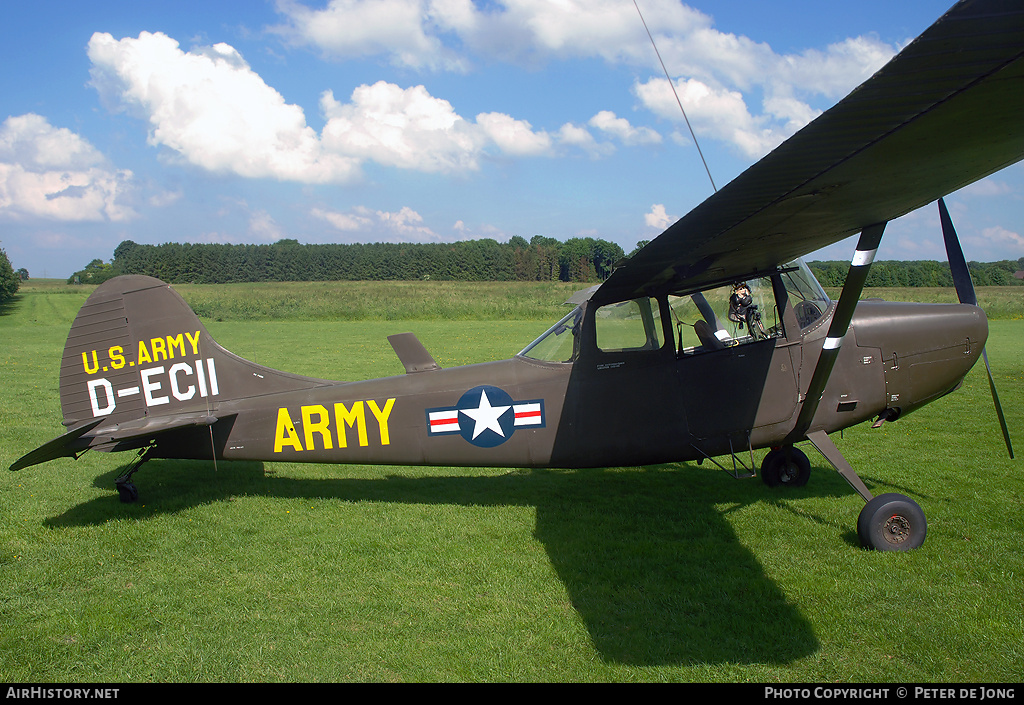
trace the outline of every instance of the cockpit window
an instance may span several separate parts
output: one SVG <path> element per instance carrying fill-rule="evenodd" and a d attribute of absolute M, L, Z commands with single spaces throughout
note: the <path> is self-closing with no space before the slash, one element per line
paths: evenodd
<path fill-rule="evenodd" d="M 644 298 L 603 306 L 596 311 L 595 319 L 597 346 L 601 351 L 612 352 L 646 350 L 657 350 L 661 348 L 664 341 L 659 303 L 656 299 Z"/>
<path fill-rule="evenodd" d="M 802 259 L 797 259 L 782 268 L 782 278 L 801 329 L 806 328 L 820 319 L 830 304 L 829 298 Z"/>
<path fill-rule="evenodd" d="M 604 352 L 649 351 L 661 349 L 665 340 L 659 302 L 652 298 L 642 298 L 603 306 L 596 310 L 594 319 L 597 347 Z M 579 306 L 519 353 L 521 357 L 548 362 L 571 362 L 577 358 L 580 328 L 583 309 Z"/>
<path fill-rule="evenodd" d="M 766 277 L 740 281 L 681 297 L 669 296 L 668 300 L 677 331 L 677 352 L 679 356 L 710 351 L 782 336 L 771 279 Z"/>
<path fill-rule="evenodd" d="M 736 282 L 683 296 L 667 296 L 668 312 L 676 327 L 676 349 L 679 356 L 710 351 L 784 336 L 771 276 Z M 663 301 L 653 298 L 640 298 L 599 307 L 595 312 L 594 321 L 597 346 L 603 352 L 661 350 L 665 340 L 661 317 Z M 781 268 L 781 278 L 802 329 L 821 319 L 832 302 L 803 261 L 796 259 Z M 518 354 L 523 357 L 546 362 L 572 362 L 578 357 L 583 308 L 577 307 Z"/>
<path fill-rule="evenodd" d="M 576 308 L 518 354 L 524 357 L 547 362 L 571 362 L 576 356 L 576 346 L 582 314 L 582 307 Z"/>

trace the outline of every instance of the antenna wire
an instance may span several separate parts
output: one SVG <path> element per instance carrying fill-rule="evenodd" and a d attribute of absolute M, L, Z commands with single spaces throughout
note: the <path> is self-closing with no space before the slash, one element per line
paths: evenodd
<path fill-rule="evenodd" d="M 652 34 L 649 29 L 636 0 L 632 1 L 636 8 L 663 70 L 683 116 L 711 183 L 714 192 L 718 191 L 693 129 L 689 121 L 673 82 L 670 76 L 659 52 Z"/>

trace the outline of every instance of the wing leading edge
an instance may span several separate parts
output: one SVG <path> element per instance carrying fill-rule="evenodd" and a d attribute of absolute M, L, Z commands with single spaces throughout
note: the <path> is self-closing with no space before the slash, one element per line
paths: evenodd
<path fill-rule="evenodd" d="M 666 230 L 611 275 L 592 298 L 600 304 L 666 291 L 681 293 L 715 281 L 744 278 L 843 239 L 871 225 L 892 220 L 1024 158 L 1024 7 L 1007 0 L 966 0 L 959 3 L 856 90 Z"/>

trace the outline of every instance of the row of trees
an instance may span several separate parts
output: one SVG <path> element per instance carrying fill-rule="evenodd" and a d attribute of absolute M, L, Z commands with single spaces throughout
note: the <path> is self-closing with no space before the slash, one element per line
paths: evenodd
<path fill-rule="evenodd" d="M 124 240 L 115 250 L 110 264 L 96 259 L 68 280 L 83 283 L 99 283 L 119 274 L 146 274 L 173 283 L 214 283 L 279 281 L 386 280 L 545 281 L 591 282 L 605 280 L 624 253 L 619 245 L 595 238 L 574 238 L 564 242 L 537 235 L 530 240 L 517 236 L 505 244 L 489 239 L 440 244 L 395 244 L 389 243 L 304 245 L 291 238 L 269 245 L 181 244 L 146 245 Z M 872 265 L 867 282 L 868 287 L 949 287 L 953 285 L 948 263 L 935 261 L 878 261 Z M 976 286 L 1022 284 L 1013 275 L 1024 268 L 1024 258 L 988 263 L 969 263 Z M 824 287 L 841 287 L 850 266 L 846 261 L 814 261 L 808 265 Z"/>
<path fill-rule="evenodd" d="M 4 250 L 0 248 L 0 305 L 4 304 L 16 294 L 19 288 L 21 277 L 14 271 L 10 262 Z"/>
<path fill-rule="evenodd" d="M 490 239 L 439 244 L 302 244 L 290 238 L 270 245 L 191 244 L 174 243 L 147 245 L 125 240 L 118 246 L 110 263 L 95 260 L 70 278 L 68 282 L 99 283 L 119 274 L 145 274 L 173 283 L 213 283 L 277 281 L 386 280 L 419 280 L 426 279 L 480 281 L 522 281 L 555 280 L 580 282 L 601 281 L 609 275 L 615 262 L 625 257 L 622 248 L 613 243 L 593 238 L 574 238 L 563 243 L 551 238 L 536 236 L 530 240 L 517 236 L 502 244 Z"/>
<path fill-rule="evenodd" d="M 878 261 L 871 265 L 866 283 L 867 287 L 953 287 L 953 282 L 948 262 L 926 261 Z M 1023 283 L 1014 277 L 1015 273 L 1024 269 L 1024 257 L 1017 260 L 1006 260 L 988 263 L 968 262 L 974 284 L 978 286 L 997 286 Z M 815 261 L 807 264 L 821 284 L 826 287 L 841 287 L 849 270 L 849 262 L 833 261 Z"/>

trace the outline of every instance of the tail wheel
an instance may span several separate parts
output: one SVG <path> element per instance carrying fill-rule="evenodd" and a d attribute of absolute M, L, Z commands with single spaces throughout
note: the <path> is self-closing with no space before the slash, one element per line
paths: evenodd
<path fill-rule="evenodd" d="M 800 450 L 791 446 L 771 450 L 761 463 L 761 476 L 764 483 L 769 486 L 779 486 L 798 487 L 806 485 L 810 476 L 810 463 L 806 455 Z"/>
<path fill-rule="evenodd" d="M 875 497 L 866 504 L 858 517 L 858 534 L 863 547 L 879 550 L 903 551 L 920 547 L 924 542 L 927 531 L 927 525 L 923 511 L 919 505 L 910 498 L 899 494 L 889 493 Z"/>
<path fill-rule="evenodd" d="M 123 503 L 133 503 L 137 501 L 139 496 L 137 488 L 133 483 L 125 481 L 116 483 L 116 488 L 119 493 L 120 501 Z"/>

